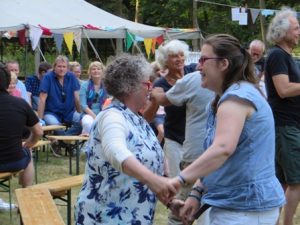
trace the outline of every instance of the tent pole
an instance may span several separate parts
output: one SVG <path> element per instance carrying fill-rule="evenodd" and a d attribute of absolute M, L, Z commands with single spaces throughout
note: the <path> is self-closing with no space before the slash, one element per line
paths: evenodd
<path fill-rule="evenodd" d="M 90 39 L 85 31 L 83 30 L 85 32 L 83 32 L 85 35 L 87 39 L 93 50 L 95 54 L 97 59 L 102 63 L 103 63 L 96 49 Z"/>
<path fill-rule="evenodd" d="M 123 52 L 123 39 L 116 39 L 116 49 L 115 54 L 118 55 Z"/>
<path fill-rule="evenodd" d="M 28 37 L 26 37 L 24 52 L 24 72 L 23 76 L 24 74 L 24 79 L 26 78 L 27 72 L 27 66 L 28 56 L 27 52 L 28 48 L 28 40 L 29 42 Z"/>
<path fill-rule="evenodd" d="M 0 53 L 1 51 L 0 55 L 1 53 L 1 62 L 3 62 L 3 40 L 1 37 Z M 1 36 L 2 38 L 2 33 Z"/>
<path fill-rule="evenodd" d="M 34 60 L 35 70 L 35 74 L 37 74 L 40 61 L 40 42 L 39 42 L 35 50 L 34 51 Z"/>

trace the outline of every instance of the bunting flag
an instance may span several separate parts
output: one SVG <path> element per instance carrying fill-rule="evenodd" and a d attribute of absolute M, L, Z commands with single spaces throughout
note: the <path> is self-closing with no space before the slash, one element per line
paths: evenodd
<path fill-rule="evenodd" d="M 135 41 L 140 42 L 144 41 L 144 38 L 136 35 L 135 37 Z"/>
<path fill-rule="evenodd" d="M 152 46 L 152 38 L 145 38 L 144 40 L 145 50 L 146 48 L 146 53 L 148 57 L 149 58 L 150 58 L 150 54 Z"/>
<path fill-rule="evenodd" d="M 82 34 L 82 30 L 81 29 L 74 32 L 74 41 L 76 45 L 78 53 L 80 53 L 82 39 L 81 38 Z"/>
<path fill-rule="evenodd" d="M 100 30 L 100 28 L 98 27 L 96 27 L 90 24 L 86 24 L 88 25 L 84 25 L 85 28 L 91 30 Z"/>
<path fill-rule="evenodd" d="M 5 38 L 10 39 L 16 35 L 16 32 L 12 31 L 8 31 L 4 33 L 3 36 L 3 37 L 7 37 Z"/>
<path fill-rule="evenodd" d="M 264 8 L 261 12 L 264 17 L 265 15 L 265 17 L 273 15 L 275 12 L 275 10 L 265 9 Z"/>
<path fill-rule="evenodd" d="M 232 21 L 239 21 L 239 18 L 240 8 L 236 7 L 235 8 L 231 8 L 231 11 Z"/>
<path fill-rule="evenodd" d="M 56 48 L 57 48 L 59 53 L 61 53 L 63 40 L 63 34 L 53 34 L 54 40 L 55 40 Z"/>
<path fill-rule="evenodd" d="M 253 24 L 254 24 L 260 12 L 260 10 L 258 9 L 254 9 L 250 8 L 250 11 Z"/>
<path fill-rule="evenodd" d="M 157 41 L 158 45 L 162 44 L 164 41 L 163 35 L 158 36 L 156 39 L 156 43 Z"/>
<path fill-rule="evenodd" d="M 155 54 L 156 44 L 157 40 L 158 39 L 154 38 L 152 40 L 152 49 L 151 47 L 152 54 Z"/>
<path fill-rule="evenodd" d="M 241 12 L 239 15 L 239 25 L 248 25 L 248 13 L 244 12 Z"/>
<path fill-rule="evenodd" d="M 24 47 L 26 43 L 26 39 L 25 35 L 26 31 L 24 28 L 23 30 L 19 30 L 18 32 L 19 44 Z"/>
<path fill-rule="evenodd" d="M 43 35 L 51 36 L 52 35 L 52 31 L 51 33 L 50 29 L 47 28 L 42 26 L 42 25 L 39 24 L 38 26 L 43 30 Z"/>
<path fill-rule="evenodd" d="M 36 27 L 31 25 L 29 25 L 29 37 L 31 41 L 32 49 L 35 50 L 43 33 L 43 31 L 40 27 Z"/>
<path fill-rule="evenodd" d="M 135 39 L 135 35 L 128 32 L 126 32 L 126 51 L 128 51 L 132 45 Z"/>
<path fill-rule="evenodd" d="M 63 34 L 64 40 L 71 55 L 73 54 L 73 49 L 74 33 L 72 32 L 68 32 Z"/>

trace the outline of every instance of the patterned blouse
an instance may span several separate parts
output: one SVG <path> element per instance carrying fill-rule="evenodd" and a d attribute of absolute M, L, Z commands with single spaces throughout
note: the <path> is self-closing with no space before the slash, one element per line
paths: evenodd
<path fill-rule="evenodd" d="M 134 113 L 121 102 L 114 100 L 110 106 L 101 112 L 97 117 L 93 127 L 87 149 L 87 160 L 83 185 L 79 194 L 75 208 L 75 217 L 77 225 L 89 224 L 134 225 L 151 225 L 153 222 L 156 204 L 156 196 L 145 184 L 113 167 L 111 160 L 105 153 L 103 147 L 100 132 L 103 120 L 100 119 L 107 112 L 109 116 L 116 112 L 120 114 L 124 119 L 124 125 L 127 129 L 126 143 L 126 147 L 131 153 L 138 160 L 151 171 L 159 175 L 163 175 L 163 153 L 158 141 L 154 133 L 144 118 Z"/>

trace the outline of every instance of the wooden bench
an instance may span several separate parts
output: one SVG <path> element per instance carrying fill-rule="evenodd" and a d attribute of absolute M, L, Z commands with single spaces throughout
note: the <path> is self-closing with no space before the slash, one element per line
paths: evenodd
<path fill-rule="evenodd" d="M 24 225 L 65 225 L 65 224 L 58 210 L 48 189 L 44 188 L 35 189 L 24 188 L 15 190 L 18 203 L 22 221 Z"/>
<path fill-rule="evenodd" d="M 0 172 L 0 187 L 3 191 L 1 192 L 8 192 L 9 196 L 10 212 L 10 219 L 12 219 L 12 210 L 11 206 L 12 202 L 11 187 L 11 178 L 23 170 L 19 170 L 21 171 L 13 172 Z"/>
<path fill-rule="evenodd" d="M 84 175 L 83 174 L 81 175 L 73 176 L 56 180 L 38 184 L 28 187 L 28 189 L 48 189 L 51 194 L 53 198 L 57 198 L 67 203 L 67 221 L 68 225 L 71 225 L 71 189 L 74 187 L 82 185 Z"/>

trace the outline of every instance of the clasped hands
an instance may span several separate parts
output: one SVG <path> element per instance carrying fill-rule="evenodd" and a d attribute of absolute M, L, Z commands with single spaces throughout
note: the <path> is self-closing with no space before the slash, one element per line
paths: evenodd
<path fill-rule="evenodd" d="M 184 201 L 175 198 L 176 193 L 178 192 L 182 184 L 178 177 L 171 178 L 161 177 L 159 175 L 155 182 L 153 182 L 150 188 L 154 191 L 160 201 L 165 205 L 171 210 L 173 214 L 180 218 L 185 225 L 193 224 L 192 223 L 194 220 L 194 215 L 199 208 L 200 207 L 200 203 L 199 199 L 195 198 L 197 195 L 197 193 L 193 193 Z"/>

